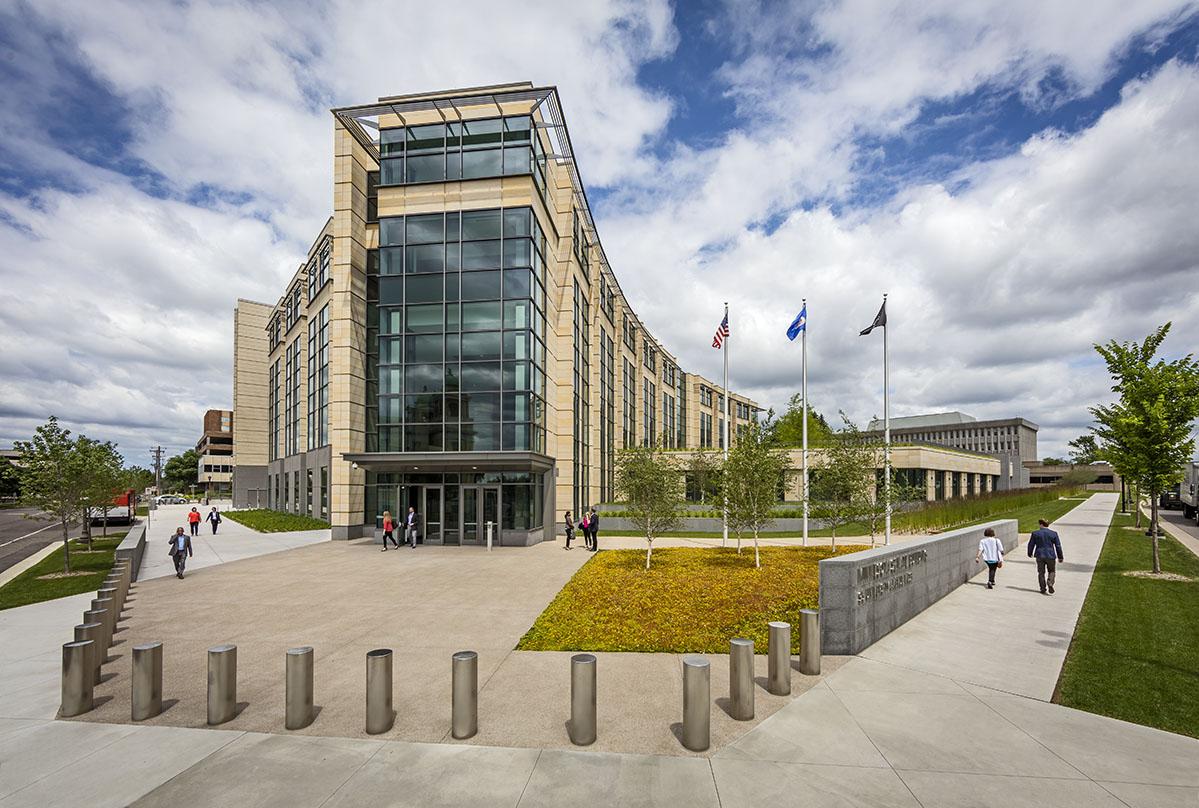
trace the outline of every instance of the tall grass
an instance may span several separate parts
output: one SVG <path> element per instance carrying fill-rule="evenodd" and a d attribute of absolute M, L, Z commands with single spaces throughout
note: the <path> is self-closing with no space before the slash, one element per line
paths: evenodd
<path fill-rule="evenodd" d="M 980 521 L 1012 511 L 1057 501 L 1062 497 L 1077 494 L 1080 488 L 1070 485 L 1060 485 L 1043 488 L 996 492 L 968 497 L 932 502 L 918 509 L 896 513 L 893 517 L 893 527 L 896 531 L 908 533 L 926 533 L 932 531 L 944 530 Z"/>

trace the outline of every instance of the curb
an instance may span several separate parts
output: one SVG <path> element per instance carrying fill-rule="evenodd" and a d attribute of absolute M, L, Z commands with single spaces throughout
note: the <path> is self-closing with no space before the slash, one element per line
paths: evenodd
<path fill-rule="evenodd" d="M 62 546 L 60 542 L 55 542 L 43 548 L 4 571 L 0 575 L 0 589 L 14 579 L 50 555 Z"/>

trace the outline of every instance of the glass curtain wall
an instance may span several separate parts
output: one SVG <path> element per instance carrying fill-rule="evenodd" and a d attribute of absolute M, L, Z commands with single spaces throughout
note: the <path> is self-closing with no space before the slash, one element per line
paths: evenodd
<path fill-rule="evenodd" d="M 614 498 L 615 436 L 617 428 L 615 409 L 615 341 L 601 328 L 600 375 L 600 488 L 599 498 L 601 502 L 611 502 Z"/>
<path fill-rule="evenodd" d="M 308 447 L 310 449 L 326 445 L 329 441 L 328 409 L 329 357 L 329 306 L 325 305 L 317 315 L 308 323 Z"/>
<path fill-rule="evenodd" d="M 590 373 L 589 369 L 590 347 L 590 327 L 588 302 L 582 287 L 576 279 L 574 284 L 573 341 L 573 499 L 574 513 L 581 513 L 589 504 L 590 461 L 589 454 L 589 443 Z"/>
<path fill-rule="evenodd" d="M 398 452 L 514 450 L 544 452 L 545 442 L 545 236 L 529 207 L 381 218 L 379 253 L 368 257 L 368 396 L 368 451 Z"/>

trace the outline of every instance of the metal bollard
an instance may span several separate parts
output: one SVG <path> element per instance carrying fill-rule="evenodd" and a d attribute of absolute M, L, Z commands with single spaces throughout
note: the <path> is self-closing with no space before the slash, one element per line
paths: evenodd
<path fill-rule="evenodd" d="M 754 648 L 752 640 L 741 638 L 730 639 L 729 666 L 729 693 L 731 705 L 731 715 L 736 720 L 751 720 L 754 716 L 754 691 L 753 682 L 754 660 Z"/>
<path fill-rule="evenodd" d="M 376 649 L 367 653 L 366 668 L 366 733 L 371 734 L 379 734 L 390 730 L 394 722 L 392 682 L 393 658 L 392 649 Z"/>
<path fill-rule="evenodd" d="M 107 654 L 107 650 L 110 644 L 110 639 L 107 633 L 107 621 L 105 609 L 90 609 L 84 612 L 83 619 L 83 623 L 97 623 L 101 625 L 101 640 L 97 644 L 97 665 L 102 665 L 106 660 Z"/>
<path fill-rule="evenodd" d="M 93 641 L 89 656 L 89 664 L 93 671 L 93 684 L 99 684 L 101 679 L 101 644 L 103 637 L 103 624 L 94 622 L 87 622 L 74 626 L 74 638 L 75 642 Z"/>
<path fill-rule="evenodd" d="M 800 672 L 807 675 L 819 675 L 821 668 L 821 644 L 819 610 L 805 609 L 801 611 L 801 627 Z"/>
<path fill-rule="evenodd" d="M 453 738 L 458 739 L 470 738 L 478 732 L 478 654 L 473 651 L 459 651 L 452 655 L 452 710 L 451 733 Z"/>
<path fill-rule="evenodd" d="M 593 743 L 597 736 L 597 659 L 593 654 L 582 653 L 571 656 L 571 714 L 569 730 L 570 739 L 573 744 L 583 746 Z"/>
<path fill-rule="evenodd" d="M 212 647 L 208 651 L 207 724 L 219 725 L 235 718 L 236 708 L 237 653 L 236 645 L 228 644 Z"/>
<path fill-rule="evenodd" d="M 87 641 L 65 643 L 62 647 L 61 708 L 61 716 L 66 717 L 76 716 L 89 711 L 93 708 L 94 690 L 93 672 L 90 668 L 94 646 L 91 640 Z"/>
<path fill-rule="evenodd" d="M 118 589 L 110 587 L 99 589 L 98 594 L 99 599 L 108 599 L 112 601 L 113 607 L 113 611 L 114 633 L 117 622 L 119 623 L 121 615 L 121 606 Z"/>
<path fill-rule="evenodd" d="M 103 598 L 102 592 L 106 589 L 112 589 L 114 592 L 114 600 L 116 600 L 119 606 L 123 606 L 123 594 L 119 584 L 119 580 L 109 575 L 103 582 L 97 595 Z"/>
<path fill-rule="evenodd" d="M 708 660 L 701 656 L 686 656 L 683 660 L 683 712 L 682 743 L 690 751 L 704 751 L 710 746 L 710 665 Z"/>
<path fill-rule="evenodd" d="M 107 650 L 112 645 L 115 631 L 115 623 L 114 619 L 115 609 L 115 604 L 109 599 L 94 598 L 91 602 L 91 606 L 93 610 L 104 611 L 103 618 L 105 629 L 105 638 L 106 642 L 103 649 L 106 656 Z"/>
<path fill-rule="evenodd" d="M 314 651 L 311 646 L 288 649 L 286 654 L 285 675 L 286 692 L 285 707 L 285 728 L 291 730 L 301 729 L 312 723 L 314 707 Z"/>
<path fill-rule="evenodd" d="M 150 719 L 160 714 L 162 710 L 163 646 L 160 641 L 133 646 L 132 653 L 131 697 L 131 718 L 135 721 Z"/>
<path fill-rule="evenodd" d="M 768 691 L 775 695 L 789 695 L 791 691 L 791 627 L 789 623 L 777 621 L 768 622 L 769 636 L 768 659 Z"/>

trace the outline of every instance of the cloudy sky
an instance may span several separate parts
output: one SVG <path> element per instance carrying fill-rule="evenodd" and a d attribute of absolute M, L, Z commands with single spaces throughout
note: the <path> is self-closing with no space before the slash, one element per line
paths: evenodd
<path fill-rule="evenodd" d="M 1025 416 L 1041 425 L 1041 455 L 1058 454 L 1088 423 L 1087 405 L 1108 397 L 1109 382 L 1091 347 L 1097 341 L 1138 339 L 1167 319 L 1175 324 L 1165 350 L 1175 356 L 1199 346 L 1199 4 L 1164 0 L 962 0 L 809 2 L 353 2 L 305 3 L 0 0 L 0 447 L 24 437 L 51 413 L 93 437 L 115 440 L 131 461 L 144 463 L 153 443 L 177 452 L 195 442 L 204 409 L 231 406 L 232 307 L 236 297 L 273 301 L 332 208 L 331 108 L 393 94 L 520 80 L 557 85 L 607 254 L 634 308 L 688 369 L 717 378 L 720 356 L 708 346 L 724 300 L 731 302 L 733 385 L 778 408 L 798 386 L 799 352 L 783 335 L 803 296 L 809 300 L 811 399 L 827 415 L 841 408 L 859 422 L 881 413 L 881 339 L 857 337 L 889 291 L 893 415 L 957 409 L 982 417 Z"/>

